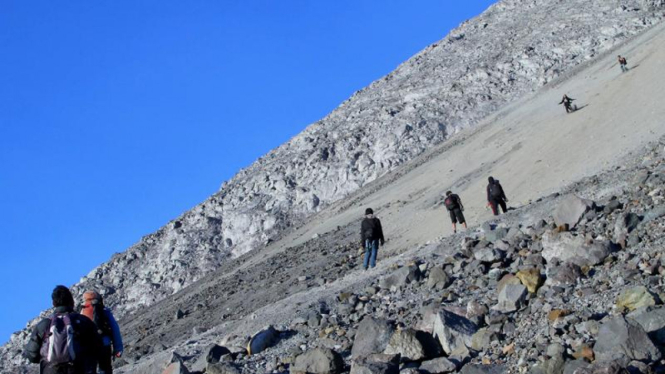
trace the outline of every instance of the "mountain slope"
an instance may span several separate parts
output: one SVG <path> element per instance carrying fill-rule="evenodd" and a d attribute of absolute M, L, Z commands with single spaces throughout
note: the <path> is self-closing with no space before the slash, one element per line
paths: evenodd
<path fill-rule="evenodd" d="M 570 72 L 659 21 L 663 14 L 643 5 L 659 6 L 658 2 L 604 1 L 502 1 L 479 17 L 462 25 L 443 40 L 410 59 L 394 72 L 355 94 L 327 117 L 307 128 L 290 142 L 273 151 L 223 185 L 220 192 L 84 277 L 76 290 L 94 287 L 104 291 L 110 304 L 125 318 L 145 305 L 152 305 L 202 278 L 235 256 L 261 247 L 270 240 L 279 241 L 267 249 L 285 248 L 290 240 L 295 244 L 353 221 L 359 213 L 344 202 L 331 206 L 344 197 L 385 209 L 385 221 L 394 228 L 388 251 L 400 251 L 406 246 L 432 239 L 441 233 L 440 212 L 431 209 L 438 194 L 448 188 L 482 191 L 482 179 L 489 171 L 510 177 L 502 182 L 511 193 L 523 200 L 537 197 L 604 165 L 598 154 L 613 160 L 617 153 L 598 144 L 633 149 L 636 139 L 629 136 L 624 143 L 614 143 L 612 107 L 605 104 L 606 111 L 595 113 L 593 104 L 571 117 L 572 128 L 586 152 L 557 163 L 541 157 L 537 167 L 526 168 L 512 161 L 516 158 L 529 160 L 540 152 L 549 156 L 566 149 L 567 130 L 561 131 L 560 142 L 539 143 L 531 141 L 560 123 L 559 91 L 539 95 L 538 104 L 499 113 L 493 120 L 500 120 L 507 112 L 514 113 L 510 124 L 481 126 L 480 130 L 460 133 L 502 106 Z M 418 191 L 406 186 L 407 182 L 387 174 L 457 133 L 461 135 L 455 144 L 472 143 L 447 153 L 409 176 L 423 179 Z M 589 102 L 600 91 L 585 92 L 583 87 L 596 82 L 586 79 L 565 88 L 581 102 Z M 361 187 L 376 188 L 383 186 L 381 176 L 392 182 L 390 193 L 383 195 L 351 195 Z M 4 362 L 16 362 L 16 350 L 11 345 L 21 343 L 25 336 L 22 332 L 3 351 Z M 604 130 L 596 133 L 582 124 L 598 115 L 605 115 Z M 640 85 L 651 85 L 651 75 L 640 75 L 641 66 L 618 79 L 629 81 L 631 75 L 644 77 Z M 483 215 L 481 205 L 467 204 L 471 220 Z M 315 212 L 321 212 L 305 227 L 291 232 Z M 623 119 L 621 131 L 630 131 L 634 126 Z M 412 221 L 408 226 L 398 224 L 405 215 Z M 635 86 L 629 95 L 640 96 L 639 86 Z M 605 69 L 612 65 L 612 55 L 605 59 Z M 623 87 L 617 93 L 602 100 L 626 94 Z M 587 157 L 592 163 L 579 163 L 580 157 Z M 387 209 L 398 204 L 407 206 L 403 209 Z M 630 64 L 640 64 L 629 53 Z M 535 188 L 527 189 L 526 183 L 535 183 Z M 455 170 L 448 176 L 440 170 Z M 593 135 L 599 142 L 587 141 Z M 655 132 L 659 127 L 649 122 Z"/>

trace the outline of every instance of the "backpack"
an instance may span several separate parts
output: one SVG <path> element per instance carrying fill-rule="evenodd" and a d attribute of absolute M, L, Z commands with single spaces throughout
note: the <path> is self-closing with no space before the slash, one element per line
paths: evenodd
<path fill-rule="evenodd" d="M 68 313 L 59 315 L 54 313 L 50 319 L 50 324 L 44 335 L 40 353 L 43 360 L 48 363 L 54 365 L 69 363 L 73 363 L 77 356 L 79 349 L 76 332 L 72 323 L 72 315 Z"/>
<path fill-rule="evenodd" d="M 489 187 L 490 197 L 494 199 L 499 199 L 503 197 L 503 193 L 502 188 L 498 182 L 499 181 L 495 181 L 495 183 L 490 184 Z"/>
<path fill-rule="evenodd" d="M 445 200 L 444 201 L 444 205 L 446 206 L 447 210 L 451 211 L 457 208 L 458 208 L 458 206 L 457 201 L 453 198 L 452 194 L 451 196 L 447 196 Z"/>
<path fill-rule="evenodd" d="M 104 305 L 100 302 L 95 302 L 97 303 L 92 303 L 93 311 L 93 321 L 96 325 L 98 334 L 103 337 L 105 336 L 112 337 L 112 331 L 109 320 L 106 314 Z"/>

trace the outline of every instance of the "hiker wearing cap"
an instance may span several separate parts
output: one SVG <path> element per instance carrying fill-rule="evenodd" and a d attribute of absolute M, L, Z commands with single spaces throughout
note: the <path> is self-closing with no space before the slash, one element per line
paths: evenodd
<path fill-rule="evenodd" d="M 369 267 L 375 268 L 376 261 L 379 245 L 384 246 L 385 241 L 380 220 L 374 216 L 372 208 L 367 208 L 365 212 L 365 217 L 361 224 L 361 244 L 365 249 L 365 253 L 363 265 L 366 271 Z"/>
<path fill-rule="evenodd" d="M 99 374 L 112 374 L 112 359 L 121 357 L 123 350 L 123 344 L 119 326 L 110 309 L 103 306 L 103 300 L 100 294 L 93 290 L 88 290 L 83 295 L 83 303 L 81 306 L 81 314 L 87 317 L 96 324 L 97 331 L 102 338 L 103 346 L 103 352 L 99 364 Z"/>
<path fill-rule="evenodd" d="M 52 303 L 55 311 L 48 317 L 41 320 L 33 329 L 28 342 L 24 349 L 23 355 L 31 362 L 40 364 L 40 374 L 97 374 L 97 366 L 102 350 L 102 342 L 95 326 L 89 319 L 74 311 L 74 298 L 67 287 L 59 285 L 52 291 Z"/>
<path fill-rule="evenodd" d="M 491 207 L 492 211 L 495 216 L 499 214 L 499 206 L 503 212 L 506 213 L 507 209 L 506 203 L 508 200 L 500 183 L 492 177 L 488 177 L 487 195 L 487 199 L 488 203 Z"/>
<path fill-rule="evenodd" d="M 461 223 L 466 230 L 467 228 L 467 224 L 465 218 L 463 214 L 464 208 L 461 199 L 457 194 L 453 194 L 451 191 L 447 191 L 445 195 L 444 204 L 448 211 L 452 222 L 453 233 L 456 233 L 456 229 L 457 223 Z"/>

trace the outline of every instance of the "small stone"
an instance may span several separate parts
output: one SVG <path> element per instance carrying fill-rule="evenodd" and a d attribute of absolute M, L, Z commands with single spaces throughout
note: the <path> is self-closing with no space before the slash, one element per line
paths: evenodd
<path fill-rule="evenodd" d="M 522 270 L 517 272 L 516 276 L 521 282 L 527 288 L 530 293 L 536 293 L 539 287 L 542 285 L 543 281 L 539 269 L 529 269 L 527 270 Z"/>

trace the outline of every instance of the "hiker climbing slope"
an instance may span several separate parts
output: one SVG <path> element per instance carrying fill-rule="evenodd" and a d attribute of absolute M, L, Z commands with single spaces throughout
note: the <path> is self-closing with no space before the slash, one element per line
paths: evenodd
<path fill-rule="evenodd" d="M 40 374 L 97 374 L 97 365 L 101 353 L 102 341 L 93 322 L 80 314 L 74 312 L 74 299 L 68 288 L 64 286 L 56 286 L 52 293 L 52 301 L 54 309 L 54 313 L 40 321 L 33 329 L 28 342 L 24 349 L 23 355 L 32 363 L 40 363 Z"/>
<path fill-rule="evenodd" d="M 499 181 L 490 176 L 488 179 L 487 194 L 487 201 L 491 208 L 494 215 L 499 215 L 499 206 L 503 212 L 506 213 L 507 209 L 506 203 L 508 200 L 501 185 Z"/>
<path fill-rule="evenodd" d="M 559 105 L 563 104 L 567 113 L 570 113 L 574 111 L 575 109 L 572 105 L 572 101 L 576 100 L 574 99 L 573 99 L 564 94 L 561 101 L 560 101 Z"/>
<path fill-rule="evenodd" d="M 451 191 L 447 191 L 446 196 L 444 200 L 444 204 L 449 213 L 452 224 L 453 232 L 456 233 L 457 232 L 456 227 L 458 222 L 463 225 L 466 230 L 467 228 L 467 224 L 465 218 L 463 214 L 464 208 L 461 199 L 457 194 L 453 194 Z"/>
<path fill-rule="evenodd" d="M 102 338 L 103 346 L 103 355 L 100 357 L 99 368 L 99 374 L 112 374 L 112 357 L 121 357 L 123 350 L 123 344 L 119 326 L 115 319 L 111 310 L 105 307 L 101 295 L 95 291 L 90 290 L 83 293 L 83 303 L 81 306 L 81 314 L 87 317 L 95 323 L 98 332 Z"/>
<path fill-rule="evenodd" d="M 622 55 L 618 55 L 618 62 L 622 72 L 624 72 L 628 71 L 626 58 L 621 56 Z"/>
<path fill-rule="evenodd" d="M 374 216 L 372 208 L 367 208 L 365 212 L 365 217 L 361 224 L 361 244 L 365 249 L 365 253 L 363 265 L 366 271 L 369 267 L 375 268 L 376 261 L 379 245 L 384 246 L 385 241 L 380 220 Z"/>

